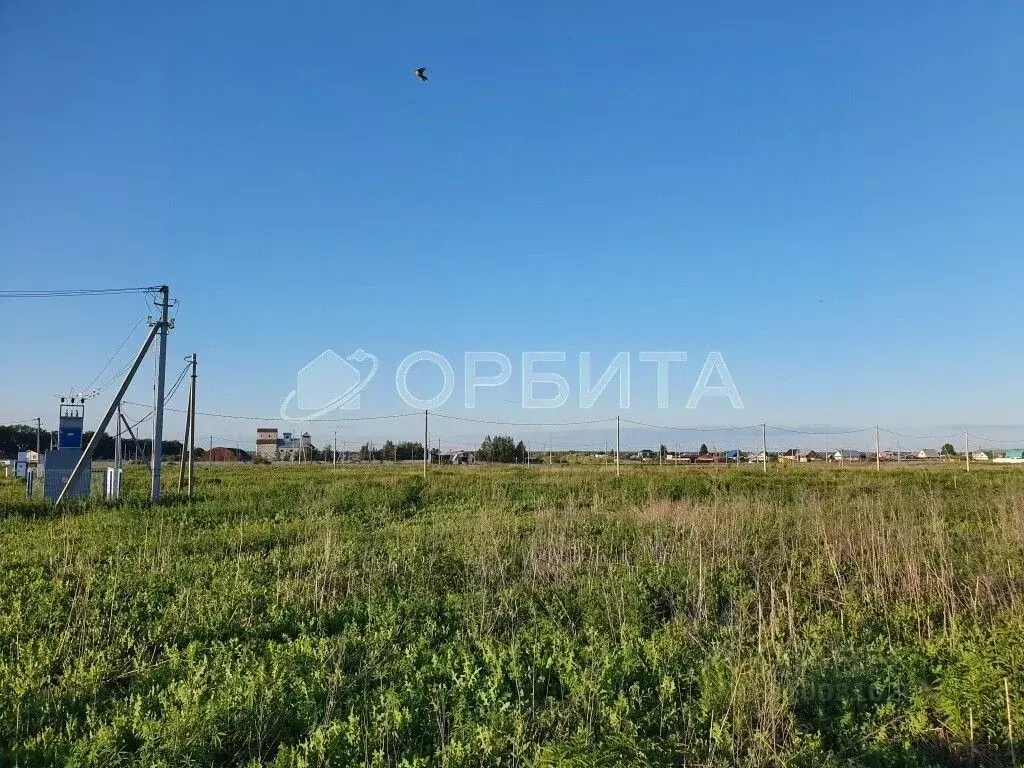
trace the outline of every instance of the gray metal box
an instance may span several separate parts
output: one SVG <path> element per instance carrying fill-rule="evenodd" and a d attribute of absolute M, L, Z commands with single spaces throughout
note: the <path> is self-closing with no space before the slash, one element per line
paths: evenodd
<path fill-rule="evenodd" d="M 82 448 L 61 448 L 60 450 L 48 452 L 39 458 L 42 469 L 44 482 L 43 487 L 44 498 L 55 502 L 83 452 Z M 91 481 L 92 477 L 90 460 L 84 467 L 75 487 L 69 489 L 68 498 L 80 496 L 89 496 L 91 489 Z"/>

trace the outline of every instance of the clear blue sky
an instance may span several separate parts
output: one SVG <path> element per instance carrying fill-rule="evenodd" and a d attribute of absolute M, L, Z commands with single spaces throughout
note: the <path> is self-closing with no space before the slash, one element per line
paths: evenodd
<path fill-rule="evenodd" d="M 181 301 L 168 367 L 174 375 L 186 353 L 199 353 L 203 407 L 228 413 L 276 413 L 299 368 L 327 347 L 346 354 L 361 346 L 381 358 L 381 374 L 363 401 L 365 414 L 404 410 L 388 381 L 403 354 L 426 347 L 460 360 L 463 350 L 500 349 L 515 360 L 523 350 L 590 350 L 599 363 L 621 350 L 687 350 L 672 410 L 660 413 L 636 383 L 634 416 L 663 423 L 902 424 L 1023 424 L 1024 363 L 1024 3 L 1014 0 L 981 2 L 472 3 L 34 2 L 6 0 L 0 8 L 0 287 L 10 289 L 169 284 Z M 0 421 L 54 413 L 53 394 L 87 384 L 145 309 L 136 297 L 53 301 L 0 301 L 5 340 Z M 682 407 L 708 350 L 722 351 L 747 407 L 739 412 L 712 404 L 693 413 Z M 509 386 L 482 396 L 477 415 L 516 418 L 518 365 Z M 249 438 L 253 424 L 216 422 L 198 430 Z M 554 421 L 580 417 L 568 407 L 543 416 Z M 616 412 L 612 387 L 595 412 Z M 415 66 L 428 66 L 429 83 L 411 76 Z M 575 363 L 560 369 L 574 382 Z"/>

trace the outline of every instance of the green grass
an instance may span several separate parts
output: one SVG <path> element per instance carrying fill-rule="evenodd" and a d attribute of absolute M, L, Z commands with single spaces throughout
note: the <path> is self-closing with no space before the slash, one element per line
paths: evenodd
<path fill-rule="evenodd" d="M 23 498 L 20 484 L 0 480 L 0 765 L 454 765 L 807 765 L 1010 765 L 1024 753 L 1024 473 L 1012 468 L 821 469 L 808 467 L 719 469 L 630 467 L 617 479 L 612 468 L 449 468 L 421 479 L 414 468 L 201 468 L 194 502 L 173 495 L 149 506 L 141 469 L 128 475 L 126 500 L 108 508 L 95 501 L 59 512 Z"/>

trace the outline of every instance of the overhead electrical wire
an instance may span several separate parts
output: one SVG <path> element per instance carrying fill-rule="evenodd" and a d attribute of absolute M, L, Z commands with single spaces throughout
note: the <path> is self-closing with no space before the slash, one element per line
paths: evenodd
<path fill-rule="evenodd" d="M 609 417 L 590 420 L 584 420 L 561 422 L 520 422 L 496 420 L 476 419 L 451 415 L 442 413 L 430 413 L 430 416 L 452 420 L 473 423 L 510 426 L 535 427 L 552 427 L 585 425 L 603 423 L 610 423 L 615 421 L 614 417 Z"/>
<path fill-rule="evenodd" d="M 304 420 L 312 423 L 356 422 L 394 419 L 422 415 L 417 411 L 403 413 L 358 417 L 344 417 L 328 419 L 316 419 Z M 280 416 L 261 416 L 229 414 L 196 410 L 196 415 L 200 415 L 219 418 L 254 421 L 262 421 L 266 422 L 282 420 Z M 147 407 L 145 404 L 124 400 L 126 404 Z M 168 411 L 184 413 L 184 409 L 169 408 L 165 407 Z"/>
<path fill-rule="evenodd" d="M 855 434 L 872 430 L 875 427 L 866 427 L 840 431 L 807 431 L 769 425 L 764 425 L 767 430 L 800 435 L 815 436 L 827 436 Z"/>
<path fill-rule="evenodd" d="M 143 293 L 159 290 L 162 286 L 148 286 L 144 287 L 118 288 L 83 289 L 33 290 L 0 290 L 0 298 L 50 298 L 96 296 L 109 295 Z"/>
<path fill-rule="evenodd" d="M 94 396 L 103 390 L 109 383 L 94 392 L 91 391 L 91 388 L 107 369 L 116 357 L 121 351 L 141 324 L 145 318 L 140 317 L 138 321 L 93 379 L 83 389 L 85 392 L 91 392 L 89 396 Z M 127 370 L 130 365 L 121 370 Z"/>
<path fill-rule="evenodd" d="M 648 428 L 678 431 L 703 432 L 739 431 L 753 430 L 764 426 L 760 424 L 742 426 L 714 427 L 688 427 L 665 425 L 658 425 L 622 418 L 620 422 Z"/>
<path fill-rule="evenodd" d="M 1011 444 L 1012 445 L 1021 443 L 1023 441 L 1019 439 L 1014 440 L 996 439 L 968 432 L 969 437 L 985 443 Z"/>

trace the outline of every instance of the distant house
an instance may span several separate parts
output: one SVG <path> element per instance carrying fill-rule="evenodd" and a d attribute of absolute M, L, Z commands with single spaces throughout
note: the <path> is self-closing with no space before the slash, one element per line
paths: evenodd
<path fill-rule="evenodd" d="M 841 449 L 835 451 L 832 455 L 832 460 L 837 462 L 842 461 L 858 461 L 863 459 L 864 455 L 861 451 L 849 449 Z"/>
<path fill-rule="evenodd" d="M 1002 458 L 994 458 L 993 463 L 1024 463 L 1024 449 L 1008 449 Z"/>
<path fill-rule="evenodd" d="M 941 457 L 940 452 L 934 449 L 923 449 L 917 452 L 917 459 L 927 460 L 940 459 Z"/>
<path fill-rule="evenodd" d="M 799 452 L 798 460 L 803 463 L 823 460 L 824 456 L 813 450 Z"/>
<path fill-rule="evenodd" d="M 204 460 L 214 462 L 236 462 L 240 460 L 240 452 L 235 449 L 224 447 L 215 447 L 204 454 Z"/>
<path fill-rule="evenodd" d="M 977 461 L 988 461 L 993 458 L 992 453 L 980 450 L 978 450 L 971 453 L 971 459 Z"/>
<path fill-rule="evenodd" d="M 692 463 L 695 459 L 697 454 L 692 452 L 670 452 L 665 455 L 664 461 L 678 463 Z"/>

